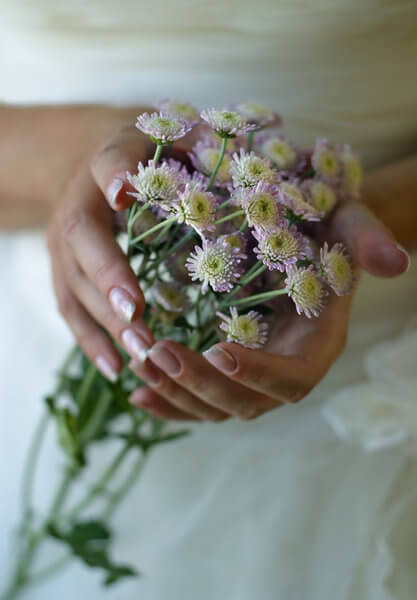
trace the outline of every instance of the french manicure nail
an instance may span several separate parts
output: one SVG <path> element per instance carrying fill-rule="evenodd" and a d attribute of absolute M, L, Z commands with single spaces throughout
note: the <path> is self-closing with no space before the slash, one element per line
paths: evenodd
<path fill-rule="evenodd" d="M 120 318 L 126 322 L 131 322 L 136 309 L 136 305 L 129 293 L 123 289 L 118 287 L 115 287 L 110 291 L 109 296 L 109 300 L 112 307 L 115 312 Z"/>
<path fill-rule="evenodd" d="M 121 338 L 124 345 L 126 349 L 129 353 L 133 355 L 142 363 L 146 360 L 149 350 L 149 346 L 134 330 L 130 329 L 126 329 L 122 334 Z"/>
<path fill-rule="evenodd" d="M 203 353 L 203 356 L 216 368 L 228 374 L 232 373 L 236 370 L 237 364 L 235 358 L 231 354 L 220 347 L 214 346 Z"/>
<path fill-rule="evenodd" d="M 411 263 L 411 259 L 410 255 L 407 251 L 402 245 L 398 244 L 397 243 L 397 248 L 407 257 L 407 261 L 408 261 L 406 272 L 409 270 Z"/>
<path fill-rule="evenodd" d="M 176 376 L 180 374 L 181 370 L 181 364 L 175 355 L 166 348 L 162 346 L 153 346 L 149 352 L 149 357 L 152 361 L 156 365 L 170 376 Z"/>
<path fill-rule="evenodd" d="M 123 186 L 123 181 L 118 178 L 114 178 L 109 185 L 107 189 L 107 198 L 112 208 L 117 209 L 117 197 Z"/>
<path fill-rule="evenodd" d="M 109 380 L 114 383 L 118 379 L 118 375 L 116 371 L 112 367 L 105 357 L 100 355 L 96 359 L 95 363 L 97 367 L 104 376 Z"/>

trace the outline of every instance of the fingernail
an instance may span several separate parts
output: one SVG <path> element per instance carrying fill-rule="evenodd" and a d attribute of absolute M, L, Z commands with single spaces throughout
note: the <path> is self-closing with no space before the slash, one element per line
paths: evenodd
<path fill-rule="evenodd" d="M 150 385 L 155 386 L 159 384 L 161 380 L 161 375 L 152 364 L 148 360 L 145 364 L 134 359 L 128 364 L 131 370 Z"/>
<path fill-rule="evenodd" d="M 123 186 L 123 182 L 120 178 L 116 178 L 111 181 L 108 187 L 106 196 L 112 208 L 117 209 L 117 197 Z"/>
<path fill-rule="evenodd" d="M 95 363 L 100 372 L 109 380 L 114 383 L 118 380 L 118 375 L 116 371 L 112 367 L 105 357 L 100 355 L 96 359 Z"/>
<path fill-rule="evenodd" d="M 232 373 L 236 370 L 237 364 L 236 360 L 231 354 L 220 347 L 214 346 L 202 354 L 213 366 L 222 371 L 228 374 Z"/>
<path fill-rule="evenodd" d="M 165 372 L 170 376 L 177 376 L 181 371 L 181 364 L 175 355 L 166 348 L 162 346 L 153 346 L 149 352 L 149 357 L 159 368 Z"/>
<path fill-rule="evenodd" d="M 122 332 L 121 338 L 124 346 L 129 353 L 136 357 L 139 361 L 143 363 L 146 359 L 148 354 L 149 346 L 133 329 L 127 329 Z"/>
<path fill-rule="evenodd" d="M 405 272 L 407 272 L 409 270 L 411 263 L 411 259 L 410 255 L 407 251 L 402 245 L 398 244 L 397 243 L 397 247 L 406 257 L 408 262 L 407 263 L 407 267 Z"/>
<path fill-rule="evenodd" d="M 127 322 L 131 322 L 136 309 L 136 305 L 132 298 L 128 292 L 121 288 L 115 287 L 110 291 L 109 296 L 109 300 L 112 307 L 116 314 L 123 320 Z"/>

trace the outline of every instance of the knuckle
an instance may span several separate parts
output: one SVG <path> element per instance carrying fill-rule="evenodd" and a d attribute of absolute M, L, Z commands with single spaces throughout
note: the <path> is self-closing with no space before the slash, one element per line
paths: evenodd
<path fill-rule="evenodd" d="M 93 274 L 93 278 L 95 282 L 99 283 L 105 281 L 110 278 L 113 273 L 118 269 L 120 263 L 120 259 L 118 257 L 114 257 L 103 262 L 98 265 L 95 270 Z"/>
<path fill-rule="evenodd" d="M 80 209 L 76 209 L 66 214 L 62 217 L 61 229 L 61 233 L 64 239 L 71 240 L 81 225 L 85 224 L 88 219 L 86 212 Z"/>

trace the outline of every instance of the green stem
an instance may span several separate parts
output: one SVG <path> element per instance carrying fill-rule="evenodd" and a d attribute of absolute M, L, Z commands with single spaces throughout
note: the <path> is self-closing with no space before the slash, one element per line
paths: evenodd
<path fill-rule="evenodd" d="M 102 394 L 96 403 L 96 407 L 91 417 L 87 422 L 79 435 L 81 441 L 84 446 L 91 440 L 94 438 L 103 421 L 104 417 L 111 405 L 113 399 L 111 390 L 106 389 Z"/>
<path fill-rule="evenodd" d="M 220 303 L 219 307 L 227 306 L 231 302 L 229 302 L 237 293 L 239 291 L 259 275 L 266 270 L 266 266 L 262 262 L 261 260 L 258 260 L 249 270 L 242 278 L 234 289 L 226 295 L 222 302 Z"/>
<path fill-rule="evenodd" d="M 225 201 L 219 205 L 216 209 L 216 211 L 218 211 L 226 207 L 230 204 L 230 199 L 229 199 Z"/>
<path fill-rule="evenodd" d="M 255 132 L 251 131 L 248 133 L 247 142 L 247 151 L 248 153 L 252 151 L 254 142 Z"/>
<path fill-rule="evenodd" d="M 132 447 L 130 443 L 126 443 L 122 448 L 110 464 L 105 470 L 99 479 L 91 488 L 86 495 L 71 511 L 68 516 L 72 520 L 93 501 L 105 488 L 111 478 L 125 458 Z"/>
<path fill-rule="evenodd" d="M 154 261 L 152 261 L 148 268 L 145 271 L 143 275 L 144 277 L 148 276 L 151 271 L 156 268 L 170 256 L 173 255 L 184 245 L 191 239 L 195 236 L 195 230 L 191 230 L 181 239 L 167 252 Z"/>
<path fill-rule="evenodd" d="M 149 208 L 150 204 L 149 202 L 145 202 L 137 212 L 135 212 L 129 222 L 128 227 L 128 229 L 130 224 L 130 229 L 132 230 L 134 225 L 136 222 L 145 211 Z"/>
<path fill-rule="evenodd" d="M 272 299 L 276 297 L 281 295 L 288 294 L 287 289 L 281 289 L 254 295 L 244 298 L 238 300 L 234 302 L 234 306 L 239 306 L 249 304 L 252 306 L 259 304 Z"/>
<path fill-rule="evenodd" d="M 145 465 L 148 454 L 148 452 L 142 452 L 138 459 L 135 462 L 132 468 L 128 474 L 124 482 L 120 487 L 118 491 L 112 495 L 112 497 L 102 515 L 103 520 L 111 517 L 124 498 L 136 482 L 137 478 Z"/>
<path fill-rule="evenodd" d="M 156 166 L 157 162 L 158 163 L 162 153 L 164 145 L 160 144 L 157 144 L 154 155 L 153 160 Z"/>
<path fill-rule="evenodd" d="M 230 220 L 238 216 L 245 214 L 244 210 L 242 210 L 240 209 L 222 218 L 215 221 L 215 225 L 217 225 Z"/>
<path fill-rule="evenodd" d="M 77 394 L 78 409 L 80 413 L 88 401 L 89 394 L 91 386 L 95 379 L 98 374 L 98 370 L 96 368 L 94 364 L 90 364 L 84 377 Z"/>
<path fill-rule="evenodd" d="M 165 227 L 166 225 L 174 223 L 177 219 L 177 218 L 178 217 L 174 216 L 159 223 L 145 232 L 135 238 L 130 242 L 130 246 L 133 246 L 151 234 Z"/>
<path fill-rule="evenodd" d="M 239 229 L 240 232 L 243 232 L 246 228 L 248 224 L 248 220 L 246 216 L 245 217 L 242 223 L 242 224 Z"/>
<path fill-rule="evenodd" d="M 167 223 L 164 228 L 163 228 L 155 239 L 152 243 L 152 246 L 156 246 L 161 242 L 163 238 L 167 233 L 172 226 L 172 225 L 171 221 L 170 223 Z"/>
<path fill-rule="evenodd" d="M 227 145 L 228 140 L 225 136 L 222 139 L 222 144 L 218 160 L 209 180 L 207 190 L 210 190 L 211 188 L 214 183 L 216 176 L 221 165 L 224 157 Z"/>
<path fill-rule="evenodd" d="M 24 467 L 21 494 L 23 517 L 24 521 L 28 522 L 32 510 L 31 506 L 36 468 L 44 436 L 46 432 L 50 416 L 48 412 L 45 412 L 42 416 L 35 431 L 34 436 L 30 445 L 25 466 Z"/>

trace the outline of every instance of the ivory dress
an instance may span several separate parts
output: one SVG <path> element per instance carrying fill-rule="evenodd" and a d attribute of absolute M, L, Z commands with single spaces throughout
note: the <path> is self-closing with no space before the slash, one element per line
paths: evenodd
<path fill-rule="evenodd" d="M 117 560 L 135 563 L 144 575 L 105 592 L 97 585 L 101 576 L 75 563 L 51 583 L 24 596 L 30 600 L 86 598 L 136 600 L 255 600 L 416 600 L 417 584 L 417 255 L 408 273 L 390 282 L 363 276 L 355 301 L 347 350 L 322 383 L 301 404 L 280 409 L 249 423 L 196 424 L 193 435 L 154 453 L 140 481 L 116 517 L 114 527 L 118 533 L 114 553 Z M 299 143 L 310 144 L 317 133 L 354 145 L 369 167 L 417 152 L 417 2 L 400 0 L 259 0 L 255 3 L 239 0 L 173 0 L 119 0 L 25 1 L 3 0 L 0 9 L 0 99 L 10 103 L 67 102 L 150 103 L 167 96 L 194 102 L 197 106 L 223 105 L 237 99 L 259 101 L 279 110 L 285 119 L 287 135 Z M 0 235 L 0 384 L 0 582 L 4 581 L 10 565 L 9 532 L 17 517 L 18 482 L 29 436 L 41 410 L 40 397 L 52 387 L 54 371 L 72 340 L 56 312 L 42 231 Z M 40 506 L 45 502 L 63 464 L 51 436 L 44 453 L 37 495 Z"/>

